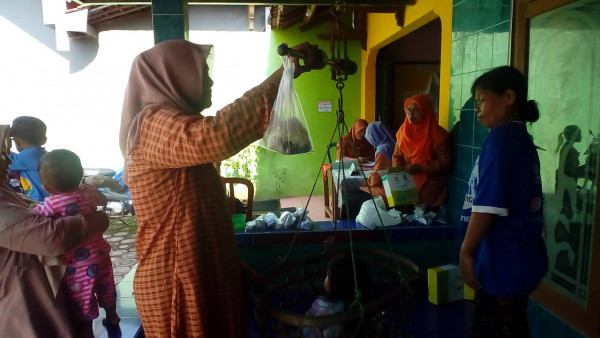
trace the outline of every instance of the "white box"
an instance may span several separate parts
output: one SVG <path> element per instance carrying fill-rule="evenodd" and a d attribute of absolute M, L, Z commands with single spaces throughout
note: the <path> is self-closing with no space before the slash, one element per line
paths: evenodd
<path fill-rule="evenodd" d="M 391 168 L 386 175 L 382 177 L 382 181 L 389 207 L 393 207 L 399 205 L 405 205 L 417 202 L 419 201 L 419 197 L 413 176 L 399 168 Z"/>

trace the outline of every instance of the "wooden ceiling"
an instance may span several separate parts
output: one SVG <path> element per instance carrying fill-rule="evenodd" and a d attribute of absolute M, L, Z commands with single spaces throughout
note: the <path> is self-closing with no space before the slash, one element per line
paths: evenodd
<path fill-rule="evenodd" d="M 414 5 L 417 0 L 345 0 L 341 1 L 309 0 L 281 0 L 277 2 L 250 1 L 234 2 L 223 0 L 213 0 L 209 1 L 191 1 L 187 4 L 194 5 L 266 5 L 271 7 L 271 15 L 269 19 L 272 29 L 283 30 L 301 22 L 298 29 L 304 31 L 329 20 L 333 19 L 332 9 L 341 9 L 345 12 L 350 12 L 359 17 L 369 12 L 379 12 L 396 13 L 397 23 L 402 26 L 405 6 Z M 67 0 L 68 12 L 78 11 L 88 9 L 88 23 L 98 31 L 102 31 L 102 26 L 118 20 L 126 20 L 132 17 L 151 14 L 151 1 L 115 0 Z M 342 2 L 344 5 L 335 5 Z"/>

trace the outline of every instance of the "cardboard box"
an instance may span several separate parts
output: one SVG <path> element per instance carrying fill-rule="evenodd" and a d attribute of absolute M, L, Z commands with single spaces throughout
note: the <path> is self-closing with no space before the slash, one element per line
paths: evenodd
<path fill-rule="evenodd" d="M 419 201 L 419 198 L 414 179 L 412 175 L 404 171 L 400 168 L 391 168 L 386 175 L 382 177 L 382 181 L 389 207 L 394 207 L 394 206 L 411 204 Z"/>
<path fill-rule="evenodd" d="M 464 284 L 464 299 L 470 300 L 474 300 L 475 293 L 474 289 L 470 287 L 466 284 Z"/>
<path fill-rule="evenodd" d="M 428 269 L 428 298 L 430 302 L 437 305 L 459 300 L 465 299 L 464 284 L 460 274 L 459 268 L 455 265 L 449 264 Z"/>

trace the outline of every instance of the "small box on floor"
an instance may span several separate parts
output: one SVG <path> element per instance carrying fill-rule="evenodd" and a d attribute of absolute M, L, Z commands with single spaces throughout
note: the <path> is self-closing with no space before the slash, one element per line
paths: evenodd
<path fill-rule="evenodd" d="M 455 265 L 448 264 L 446 265 L 430 268 L 427 270 L 428 274 L 428 298 L 431 303 L 438 305 L 458 300 L 461 300 L 465 298 L 464 288 L 464 284 L 460 274 L 459 268 Z"/>
<path fill-rule="evenodd" d="M 464 284 L 464 299 L 470 300 L 474 300 L 475 293 L 474 289 L 469 286 L 466 284 Z"/>
<path fill-rule="evenodd" d="M 391 207 L 410 204 L 419 201 L 419 198 L 414 179 L 412 175 L 400 168 L 391 168 L 386 175 L 382 177 L 382 181 L 389 207 Z"/>

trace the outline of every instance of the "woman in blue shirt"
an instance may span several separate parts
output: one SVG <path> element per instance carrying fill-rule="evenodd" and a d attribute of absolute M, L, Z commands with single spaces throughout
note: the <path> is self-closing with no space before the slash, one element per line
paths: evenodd
<path fill-rule="evenodd" d="M 464 236 L 459 258 L 461 273 L 466 283 L 476 290 L 473 329 L 474 337 L 529 337 L 529 331 L 527 322 L 526 309 L 529 294 L 535 289 L 545 274 L 548 266 L 545 244 L 542 237 L 543 223 L 542 195 L 539 158 L 531 136 L 527 131 L 525 123 L 538 121 L 539 111 L 535 102 L 527 99 L 527 83 L 520 71 L 510 66 L 503 66 L 492 70 L 478 77 L 470 90 L 476 102 L 477 122 L 490 129 L 472 172 L 461 218 L 461 231 Z"/>

